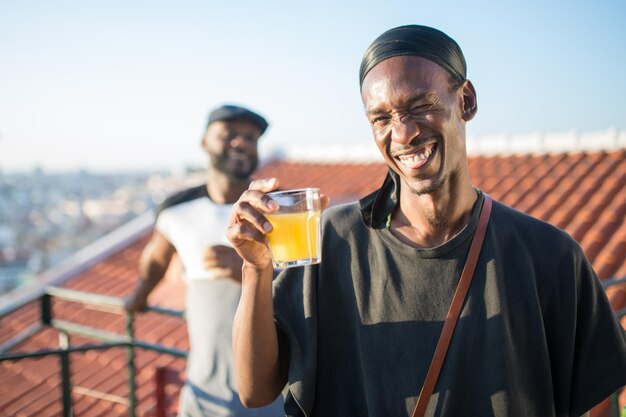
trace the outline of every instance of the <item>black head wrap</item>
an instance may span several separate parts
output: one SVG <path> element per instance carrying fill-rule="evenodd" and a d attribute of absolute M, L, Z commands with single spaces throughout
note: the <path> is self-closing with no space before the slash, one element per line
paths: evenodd
<path fill-rule="evenodd" d="M 395 56 L 418 56 L 429 60 L 439 65 L 448 71 L 460 85 L 466 80 L 466 62 L 460 47 L 454 40 L 444 33 L 434 28 L 418 25 L 407 25 L 390 29 L 378 37 L 367 49 L 362 59 L 360 70 L 360 86 L 362 86 L 364 78 L 371 69 L 382 61 Z"/>

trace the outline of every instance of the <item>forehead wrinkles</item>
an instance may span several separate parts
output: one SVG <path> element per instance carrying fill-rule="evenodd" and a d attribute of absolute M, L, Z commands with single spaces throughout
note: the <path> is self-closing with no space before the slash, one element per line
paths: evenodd
<path fill-rule="evenodd" d="M 362 98 L 367 112 L 371 108 L 376 108 L 378 104 L 389 103 L 395 105 L 403 105 L 407 101 L 419 96 L 430 97 L 436 96 L 437 86 L 442 85 L 447 85 L 447 74 L 445 70 L 435 63 L 419 57 L 394 57 L 382 62 L 373 68 L 366 76 L 362 88 Z"/>
<path fill-rule="evenodd" d="M 363 97 L 366 113 L 381 111 L 386 111 L 395 108 L 402 108 L 406 106 L 408 101 L 415 97 L 423 94 L 421 90 L 411 83 L 407 83 L 406 80 L 397 80 L 386 77 L 379 78 L 364 86 Z"/>
<path fill-rule="evenodd" d="M 396 86 L 392 86 L 389 90 L 374 88 L 373 94 L 364 95 L 365 107 L 366 114 L 389 113 L 403 113 L 411 110 L 411 106 L 425 104 L 435 107 L 441 107 L 444 103 L 437 93 L 432 91 L 425 91 L 415 88 L 409 89 L 405 91 L 400 87 Z"/>

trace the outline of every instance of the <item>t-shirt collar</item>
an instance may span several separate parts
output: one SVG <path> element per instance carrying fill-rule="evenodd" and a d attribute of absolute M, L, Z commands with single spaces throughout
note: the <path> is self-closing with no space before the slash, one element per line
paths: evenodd
<path fill-rule="evenodd" d="M 384 227 L 388 216 L 398 203 L 400 189 L 399 184 L 400 178 L 393 170 L 389 169 L 382 186 L 375 192 L 359 200 L 360 208 L 363 220 L 368 227 L 375 228 Z"/>

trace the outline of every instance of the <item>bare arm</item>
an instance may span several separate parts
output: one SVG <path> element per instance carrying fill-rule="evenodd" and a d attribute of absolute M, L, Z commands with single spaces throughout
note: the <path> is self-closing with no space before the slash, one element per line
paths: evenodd
<path fill-rule="evenodd" d="M 242 294 L 235 318 L 235 322 L 233 330 L 233 345 L 237 375 L 239 394 L 243 404 L 248 407 L 257 407 L 269 404 L 280 394 L 287 381 L 287 367 L 282 365 L 278 343 L 277 331 L 274 322 L 274 315 L 272 301 L 272 285 L 273 269 L 258 270 L 245 264 L 243 270 Z"/>
<path fill-rule="evenodd" d="M 269 404 L 279 395 L 287 381 L 287 368 L 281 364 L 277 332 L 274 322 L 274 314 L 272 300 L 272 288 L 273 270 L 270 253 L 264 235 L 272 228 L 262 214 L 275 210 L 265 193 L 274 190 L 277 186 L 277 180 L 258 180 L 253 182 L 235 205 L 228 232 L 228 236 L 234 247 L 243 260 L 242 275 L 242 294 L 233 325 L 233 348 L 238 388 L 241 401 L 247 407 L 257 407 Z"/>
<path fill-rule="evenodd" d="M 139 265 L 139 272 L 140 280 L 132 294 L 127 299 L 125 305 L 126 309 L 133 312 L 145 310 L 148 296 L 151 292 L 163 278 L 166 272 L 172 257 L 175 252 L 174 246 L 159 232 L 155 230 L 151 239 L 144 249 L 141 255 Z"/>

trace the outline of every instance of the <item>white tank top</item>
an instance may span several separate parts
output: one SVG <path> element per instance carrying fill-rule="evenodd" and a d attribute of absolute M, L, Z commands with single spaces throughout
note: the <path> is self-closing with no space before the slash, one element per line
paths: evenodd
<path fill-rule="evenodd" d="M 160 208 L 155 228 L 166 237 L 175 247 L 185 270 L 186 279 L 190 280 L 214 278 L 213 273 L 204 268 L 203 253 L 206 247 L 216 245 L 232 246 L 226 237 L 226 233 L 233 204 L 217 204 L 211 201 L 206 190 L 206 184 L 185 191 L 166 201 Z"/>

